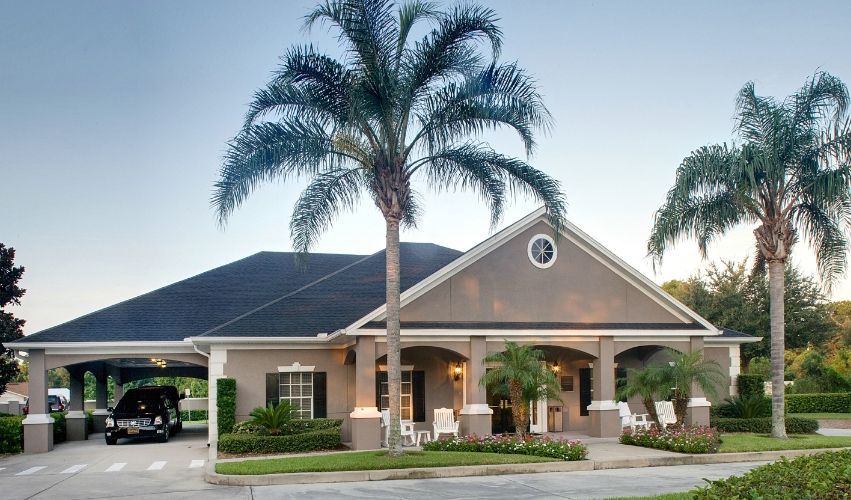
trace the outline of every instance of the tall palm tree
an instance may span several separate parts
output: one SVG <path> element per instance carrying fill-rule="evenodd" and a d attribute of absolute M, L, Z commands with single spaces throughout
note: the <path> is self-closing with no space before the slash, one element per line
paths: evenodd
<path fill-rule="evenodd" d="M 560 389 L 558 381 L 555 375 L 546 365 L 543 351 L 528 345 L 519 345 L 513 342 L 506 341 L 504 351 L 491 353 L 484 358 L 482 362 L 495 363 L 495 367 L 486 371 L 479 383 L 484 386 L 494 386 L 507 388 L 508 396 L 512 406 L 512 416 L 516 434 L 524 436 L 529 425 L 529 404 L 543 397 L 550 399 L 560 399 Z"/>
<path fill-rule="evenodd" d="M 619 388 L 617 396 L 620 399 L 627 399 L 633 397 L 640 397 L 647 412 L 653 420 L 661 427 L 655 405 L 656 398 L 665 398 L 670 390 L 670 385 L 665 383 L 662 374 L 662 367 L 659 365 L 651 365 L 640 369 L 635 369 L 631 368 L 627 370 L 627 376 L 624 384 Z"/>
<path fill-rule="evenodd" d="M 661 376 L 663 391 L 671 392 L 675 414 L 677 419 L 676 425 L 681 425 L 686 415 L 688 402 L 691 397 L 693 387 L 697 385 L 707 396 L 717 398 L 717 388 L 724 382 L 724 374 L 718 362 L 704 359 L 702 350 L 688 353 L 680 353 L 672 349 L 666 349 L 674 361 L 661 367 Z"/>
<path fill-rule="evenodd" d="M 296 202 L 290 224 L 293 245 L 298 252 L 308 252 L 341 211 L 353 210 L 364 193 L 384 216 L 386 231 L 386 300 L 390 426 L 389 447 L 391 455 L 402 454 L 399 424 L 401 379 L 400 364 L 400 301 L 399 228 L 414 227 L 421 209 L 411 184 L 418 179 L 438 191 L 462 188 L 476 191 L 490 208 L 492 228 L 500 222 L 507 197 L 522 193 L 545 204 L 554 227 L 562 225 L 565 202 L 558 182 L 523 161 L 500 154 L 476 137 L 490 130 L 506 128 L 517 132 L 528 156 L 535 150 L 535 132 L 547 129 L 552 121 L 532 78 L 516 64 L 497 63 L 503 37 L 493 10 L 466 3 L 440 12 L 432 2 L 413 0 L 397 6 L 390 0 L 326 0 L 306 16 L 306 28 L 325 22 L 335 30 L 346 55 L 340 61 L 309 46 L 288 49 L 269 84 L 255 93 L 241 131 L 229 142 L 212 201 L 221 223 L 263 182 L 307 178 L 309 183 Z M 408 38 L 419 21 L 429 22 L 432 28 L 417 42 Z M 482 53 L 482 45 L 491 47 L 490 53 Z"/>
<path fill-rule="evenodd" d="M 767 263 L 769 280 L 772 380 L 772 436 L 786 438 L 784 412 L 784 267 L 796 242 L 803 237 L 814 250 L 822 283 L 828 288 L 846 269 L 847 233 L 851 219 L 851 172 L 849 162 L 851 147 L 851 127 L 846 117 L 849 95 L 847 87 L 838 78 L 819 71 L 799 90 L 782 101 L 757 95 L 752 81 L 739 91 L 736 109 L 736 130 L 742 141 L 741 145 L 715 145 L 699 148 L 683 160 L 664 204 L 656 213 L 647 249 L 658 265 L 665 251 L 682 237 L 694 237 L 704 258 L 711 241 L 739 224 L 755 225 L 756 252 L 755 269 L 763 271 Z"/>

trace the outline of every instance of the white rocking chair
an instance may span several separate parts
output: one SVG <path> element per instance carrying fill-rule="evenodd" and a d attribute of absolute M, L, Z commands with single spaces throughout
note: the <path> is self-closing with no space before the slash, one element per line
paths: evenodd
<path fill-rule="evenodd" d="M 456 437 L 458 437 L 459 431 L 459 422 L 454 420 L 454 413 L 453 409 L 442 408 L 438 409 L 434 409 L 434 419 L 433 423 L 434 431 L 434 439 L 437 440 L 441 434 L 451 434 Z"/>
<path fill-rule="evenodd" d="M 669 425 L 675 424 L 677 420 L 674 409 L 673 403 L 669 401 L 663 401 L 659 402 L 654 402 L 659 422 L 663 428 Z"/>
<path fill-rule="evenodd" d="M 629 427 L 633 432 L 637 428 L 650 429 L 650 422 L 647 418 L 650 414 L 633 414 L 626 402 L 618 402 L 619 414 L 621 418 L 622 428 Z"/>
<path fill-rule="evenodd" d="M 403 445 L 412 445 L 415 443 L 416 439 L 413 422 L 404 422 L 400 420 L 400 432 Z M 382 417 L 381 422 L 381 426 L 383 430 L 383 439 L 381 443 L 382 446 L 387 447 L 388 445 L 388 437 L 390 422 L 389 410 L 381 410 Z"/>

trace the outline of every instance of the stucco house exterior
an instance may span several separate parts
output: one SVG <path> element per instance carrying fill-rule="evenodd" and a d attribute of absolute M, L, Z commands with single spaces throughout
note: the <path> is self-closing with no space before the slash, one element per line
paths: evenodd
<path fill-rule="evenodd" d="M 621 430 L 615 398 L 616 379 L 628 368 L 666 360 L 665 346 L 684 352 L 703 349 L 704 356 L 718 362 L 728 376 L 720 395 L 733 394 L 740 367 L 739 345 L 760 339 L 716 327 L 680 303 L 571 223 L 556 236 L 543 208 L 527 216 L 464 253 L 432 244 L 402 243 L 402 413 L 420 429 L 430 429 L 434 408 L 454 408 L 464 433 L 486 434 L 509 429 L 507 403 L 478 383 L 488 367 L 482 361 L 487 353 L 501 350 L 508 340 L 540 347 L 561 382 L 561 401 L 541 401 L 533 405 L 532 431 L 563 430 L 595 436 L 617 436 Z M 111 376 L 118 391 L 124 382 L 159 375 L 183 375 L 209 378 L 210 440 L 215 441 L 216 415 L 215 386 L 220 377 L 233 377 L 237 384 L 237 420 L 246 419 L 252 408 L 285 398 L 298 407 L 302 418 L 332 417 L 344 419 L 343 439 L 357 449 L 378 448 L 380 409 L 387 406 L 384 288 L 384 251 L 369 255 L 313 254 L 303 268 L 295 264 L 294 254 L 263 252 L 29 336 L 11 345 L 30 357 L 30 392 L 46 394 L 44 371 L 62 365 L 72 373 L 69 434 L 82 414 L 82 376 L 90 370 L 98 381 L 98 412 L 105 413 L 107 376 Z M 25 426 L 27 452 L 51 449 L 50 417 L 33 401 Z M 689 422 L 708 423 L 710 401 L 697 392 L 689 403 Z M 152 360 L 167 359 L 165 369 Z"/>

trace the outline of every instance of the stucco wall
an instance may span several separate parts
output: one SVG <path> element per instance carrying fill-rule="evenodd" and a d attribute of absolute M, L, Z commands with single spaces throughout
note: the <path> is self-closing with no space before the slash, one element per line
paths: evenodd
<path fill-rule="evenodd" d="M 552 234 L 548 226 L 541 222 L 512 239 L 437 287 L 404 307 L 401 312 L 402 321 L 457 321 L 580 322 L 649 322 L 684 323 L 568 239 L 564 237 L 557 242 L 558 256 L 554 265 L 547 269 L 538 269 L 527 258 L 528 241 L 536 234 Z"/>

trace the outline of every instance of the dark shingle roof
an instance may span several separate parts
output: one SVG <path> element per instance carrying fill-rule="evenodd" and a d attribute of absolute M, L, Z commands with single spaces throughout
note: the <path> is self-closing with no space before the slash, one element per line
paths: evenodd
<path fill-rule="evenodd" d="M 178 341 L 191 336 L 311 336 L 343 328 L 384 303 L 384 251 L 372 255 L 312 254 L 304 268 L 297 267 L 294 253 L 278 252 L 262 252 L 28 336 L 18 342 Z M 458 257 L 462 252 L 431 244 L 401 243 L 402 291 L 420 281 Z"/>
<path fill-rule="evenodd" d="M 735 338 L 752 338 L 753 336 L 749 334 L 730 329 L 725 328 L 721 328 L 722 333 L 721 333 L 720 337 Z"/>

